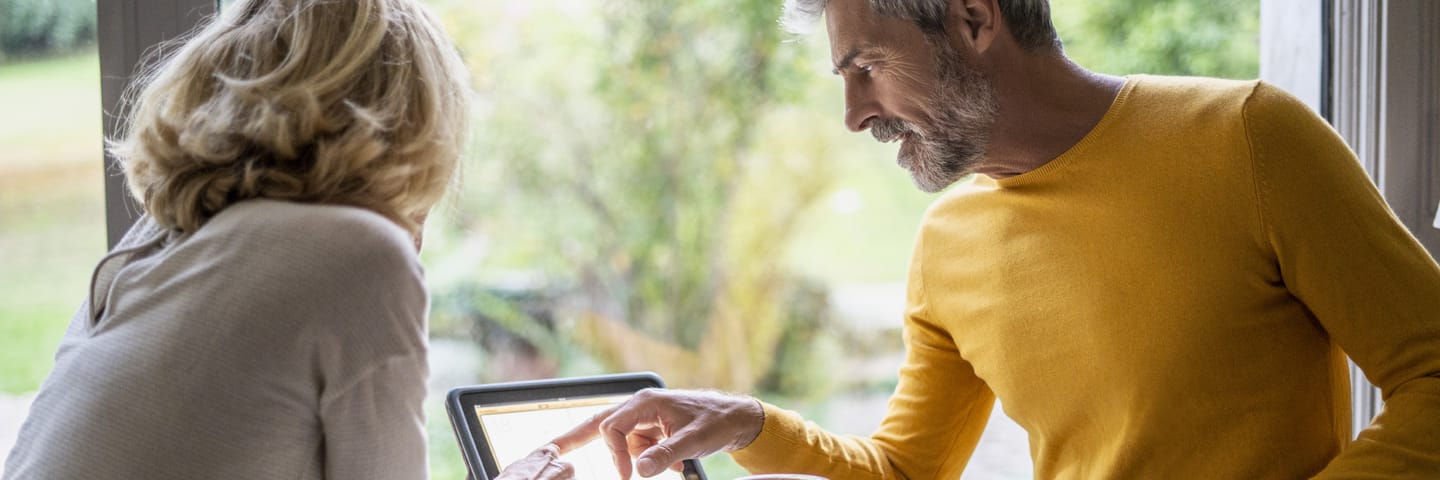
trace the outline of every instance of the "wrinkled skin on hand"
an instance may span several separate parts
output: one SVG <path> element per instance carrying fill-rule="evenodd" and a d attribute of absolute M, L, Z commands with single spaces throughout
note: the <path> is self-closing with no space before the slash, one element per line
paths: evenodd
<path fill-rule="evenodd" d="M 561 449 L 554 442 L 541 447 L 523 458 L 504 468 L 496 480 L 566 480 L 574 478 L 574 465 L 559 460 Z"/>
<path fill-rule="evenodd" d="M 628 480 L 633 472 L 647 478 L 660 473 L 667 467 L 679 471 L 683 460 L 703 457 L 717 452 L 738 450 L 750 444 L 759 434 L 764 422 L 763 408 L 755 398 L 705 391 L 646 389 L 639 392 L 623 403 L 598 414 L 563 436 L 567 441 L 584 443 L 603 435 L 621 477 Z"/>

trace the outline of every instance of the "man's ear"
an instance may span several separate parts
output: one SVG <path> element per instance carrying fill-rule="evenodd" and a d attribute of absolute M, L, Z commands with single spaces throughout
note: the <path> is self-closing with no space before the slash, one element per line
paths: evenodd
<path fill-rule="evenodd" d="M 997 0 L 949 0 L 945 21 L 945 28 L 952 42 L 958 43 L 955 47 L 967 46 L 977 53 L 983 53 L 991 47 L 1000 30 L 1001 16 Z"/>

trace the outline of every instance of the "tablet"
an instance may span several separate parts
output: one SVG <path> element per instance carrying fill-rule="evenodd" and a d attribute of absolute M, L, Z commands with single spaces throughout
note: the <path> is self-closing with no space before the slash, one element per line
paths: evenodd
<path fill-rule="evenodd" d="M 501 469 L 520 459 L 603 410 L 626 400 L 637 391 L 646 388 L 664 388 L 663 381 L 653 373 L 624 374 L 493 384 L 456 388 L 448 393 L 446 404 L 451 422 L 472 477 L 481 480 L 490 480 L 496 477 Z M 574 465 L 577 480 L 620 480 L 604 439 L 598 439 L 560 458 Z M 653 478 L 671 480 L 705 480 L 698 461 L 686 459 L 683 472 L 667 471 Z"/>

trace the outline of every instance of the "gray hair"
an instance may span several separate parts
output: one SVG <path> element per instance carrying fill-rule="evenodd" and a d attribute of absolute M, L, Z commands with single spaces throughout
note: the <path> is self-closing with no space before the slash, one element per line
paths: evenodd
<path fill-rule="evenodd" d="M 1050 17 L 1049 0 L 998 0 L 1002 18 L 1021 47 L 1030 51 L 1035 51 L 1059 47 L 1059 41 Z M 877 14 L 911 20 L 927 34 L 940 34 L 944 32 L 943 21 L 948 5 L 947 0 L 868 0 L 872 10 Z M 786 31 L 797 34 L 808 34 L 814 30 L 829 0 L 786 0 L 780 23 Z"/>

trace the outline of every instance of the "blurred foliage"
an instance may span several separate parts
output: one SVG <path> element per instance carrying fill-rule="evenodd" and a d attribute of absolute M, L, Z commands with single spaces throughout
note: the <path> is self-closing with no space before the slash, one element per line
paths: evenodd
<path fill-rule="evenodd" d="M 1259 0 L 1052 0 L 1053 18 L 1068 55 L 1078 63 L 1095 71 L 1119 75 L 1138 73 L 1206 76 L 1243 79 L 1257 78 L 1259 70 Z"/>
<path fill-rule="evenodd" d="M 94 0 L 0 0 L 0 60 L 17 56 L 31 56 L 64 52 L 93 44 L 95 40 L 97 7 Z"/>
<path fill-rule="evenodd" d="M 557 289 L 557 336 L 614 370 L 657 370 L 673 384 L 748 390 L 768 372 L 788 325 L 812 325 L 822 320 L 824 298 L 784 268 L 785 248 L 799 218 L 824 190 L 830 177 L 818 165 L 820 149 L 783 156 L 757 149 L 759 126 L 802 86 L 799 49 L 787 48 L 773 18 L 779 3 L 772 0 L 616 1 L 577 5 L 566 2 L 469 6 L 440 4 L 472 66 L 483 101 L 476 141 L 477 161 L 468 170 L 455 230 L 494 236 L 494 253 L 545 273 L 544 289 Z M 513 331 L 537 349 L 555 343 L 515 324 L 516 312 L 494 302 L 471 302 L 484 323 Z M 809 311 L 795 311 L 791 298 L 820 298 Z M 456 286 L 469 298 L 485 298 L 485 288 Z M 492 21 L 496 14 L 508 17 L 502 26 Z"/>

